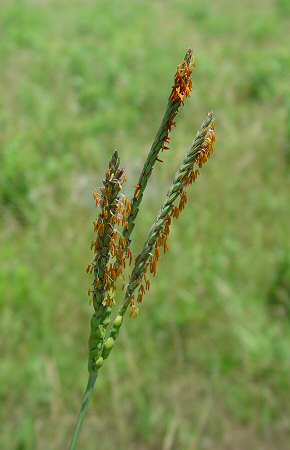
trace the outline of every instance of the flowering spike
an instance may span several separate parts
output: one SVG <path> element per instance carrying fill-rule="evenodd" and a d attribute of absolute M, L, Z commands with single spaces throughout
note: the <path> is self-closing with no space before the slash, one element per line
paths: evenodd
<path fill-rule="evenodd" d="M 135 192 L 131 201 L 131 212 L 128 218 L 128 226 L 125 228 L 123 233 L 126 239 L 126 241 L 129 245 L 131 235 L 139 209 L 140 204 L 146 187 L 156 161 L 162 161 L 158 156 L 160 151 L 167 150 L 169 149 L 168 144 L 170 139 L 169 134 L 175 124 L 174 119 L 176 116 L 180 107 L 184 101 L 184 97 L 189 97 L 192 88 L 191 75 L 192 71 L 195 66 L 193 59 L 193 54 L 192 49 L 188 49 L 182 62 L 178 67 L 174 79 L 174 85 L 168 100 L 167 108 L 159 129 L 156 135 L 150 151 L 145 163 L 137 185 L 135 187 Z M 178 97 L 175 93 L 178 89 L 179 94 Z"/>
<path fill-rule="evenodd" d="M 109 168 L 105 176 L 101 193 L 95 192 L 94 197 L 96 204 L 101 205 L 101 211 L 98 217 L 94 222 L 94 231 L 97 232 L 97 237 L 92 243 L 91 247 L 94 251 L 95 255 L 94 260 L 87 268 L 88 273 L 94 272 L 93 306 L 95 311 L 91 323 L 91 334 L 89 342 L 89 371 L 93 374 L 97 372 L 97 368 L 96 363 L 101 354 L 104 342 L 105 331 L 110 321 L 110 305 L 115 303 L 113 294 L 116 288 L 116 280 L 117 276 L 115 266 L 110 263 L 110 257 L 115 257 L 117 250 L 116 242 L 117 234 L 114 226 L 116 222 L 116 214 L 120 201 L 120 191 L 124 182 L 123 169 L 119 169 L 120 159 L 117 151 L 115 151 L 109 163 Z"/>

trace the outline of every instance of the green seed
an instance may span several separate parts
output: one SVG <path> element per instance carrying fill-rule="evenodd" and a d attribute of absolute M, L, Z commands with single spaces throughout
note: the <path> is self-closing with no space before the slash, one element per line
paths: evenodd
<path fill-rule="evenodd" d="M 108 339 L 105 343 L 104 348 L 108 350 L 111 350 L 114 344 L 114 340 L 112 338 L 108 338 Z"/>
<path fill-rule="evenodd" d="M 104 346 L 102 354 L 103 359 L 106 359 L 109 355 L 114 345 L 114 340 L 111 336 L 106 342 L 104 345 Z"/>
<path fill-rule="evenodd" d="M 95 365 L 97 369 L 101 368 L 103 364 L 104 360 L 103 361 L 103 357 L 99 357 L 96 362 Z"/>
<path fill-rule="evenodd" d="M 120 328 L 121 325 L 123 320 L 123 316 L 119 315 L 115 318 L 115 319 L 113 323 L 113 327 L 117 329 Z"/>

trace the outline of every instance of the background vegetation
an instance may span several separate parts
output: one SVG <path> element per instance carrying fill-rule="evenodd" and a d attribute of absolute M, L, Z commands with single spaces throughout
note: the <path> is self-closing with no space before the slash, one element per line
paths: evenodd
<path fill-rule="evenodd" d="M 170 253 L 162 258 L 157 276 L 136 320 L 128 320 L 112 356 L 102 371 L 81 438 L 81 450 L 144 449 L 286 450 L 290 448 L 290 339 L 289 174 L 290 156 L 289 21 L 290 12 L 288 0 L 225 1 L 150 1 L 2 0 L 0 12 L 1 45 L 0 52 L 0 141 L 1 261 L 0 284 L 1 357 L 0 390 L 1 399 L 0 448 L 7 450 L 54 450 L 67 448 L 87 378 L 87 343 L 91 310 L 86 294 L 90 281 L 84 270 L 91 257 L 92 221 L 96 213 L 91 192 L 99 183 L 113 150 L 118 147 L 132 190 L 163 113 L 174 73 L 188 46 L 192 46 L 196 57 L 193 94 L 182 111 L 164 164 L 155 169 L 135 232 L 135 251 L 139 250 L 177 166 L 207 111 L 214 108 L 217 119 L 217 145 L 215 154 L 190 192 L 190 205 L 173 226 L 169 242 Z"/>

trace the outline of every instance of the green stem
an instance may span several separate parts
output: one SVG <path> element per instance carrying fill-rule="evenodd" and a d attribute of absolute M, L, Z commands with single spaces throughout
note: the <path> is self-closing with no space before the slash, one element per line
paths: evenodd
<path fill-rule="evenodd" d="M 86 390 L 84 396 L 79 415 L 75 428 L 70 448 L 70 450 L 76 450 L 79 436 L 84 418 L 92 395 L 95 382 L 97 378 L 97 374 L 95 375 L 90 374 L 89 377 Z"/>

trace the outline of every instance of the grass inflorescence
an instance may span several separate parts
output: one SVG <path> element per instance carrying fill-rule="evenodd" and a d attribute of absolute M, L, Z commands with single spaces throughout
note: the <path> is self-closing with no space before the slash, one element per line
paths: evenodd
<path fill-rule="evenodd" d="M 176 124 L 174 120 L 186 97 L 190 96 L 192 85 L 191 76 L 194 66 L 192 50 L 188 49 L 183 60 L 177 69 L 165 113 L 143 168 L 131 200 L 122 194 L 123 184 L 128 180 L 120 166 L 120 158 L 118 152 L 114 152 L 103 181 L 103 186 L 93 194 L 96 205 L 101 210 L 93 225 L 96 236 L 91 245 L 94 255 L 93 262 L 88 265 L 87 272 L 94 275 L 92 287 L 88 292 L 91 296 L 94 310 L 91 320 L 91 332 L 89 340 L 89 358 L 88 363 L 89 379 L 70 450 L 75 450 L 82 424 L 100 368 L 109 356 L 120 331 L 126 311 L 130 308 L 130 317 L 138 317 L 138 304 L 142 303 L 144 294 L 150 289 L 150 272 L 155 278 L 161 251 L 168 251 L 167 239 L 169 234 L 172 219 L 177 219 L 187 203 L 187 189 L 197 178 L 204 163 L 206 163 L 213 152 L 215 140 L 215 127 L 213 113 L 208 113 L 180 165 L 156 218 L 150 230 L 141 252 L 135 259 L 128 281 L 123 273 L 127 262 L 130 266 L 134 260 L 130 249 L 131 237 L 145 189 L 156 161 L 163 162 L 159 157 L 160 152 L 169 151 L 170 133 Z M 117 283 L 121 278 L 122 290 L 125 290 L 124 299 L 112 323 L 112 309 L 117 305 L 116 299 Z"/>

